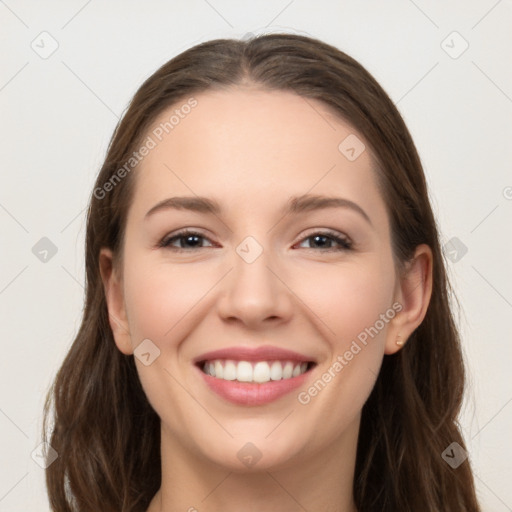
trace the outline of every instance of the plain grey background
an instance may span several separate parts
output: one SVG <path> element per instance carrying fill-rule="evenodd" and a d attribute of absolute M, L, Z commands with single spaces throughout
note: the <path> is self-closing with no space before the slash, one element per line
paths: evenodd
<path fill-rule="evenodd" d="M 512 149 L 512 6 L 510 0 L 431 2 L 417 0 L 369 1 L 319 1 L 287 0 L 240 3 L 233 0 L 125 1 L 76 0 L 65 2 L 0 1 L 0 45 L 3 53 L 0 74 L 1 157 L 0 222 L 2 233 L 0 272 L 1 349 L 0 366 L 0 511 L 48 511 L 42 468 L 37 464 L 43 397 L 78 329 L 83 304 L 85 208 L 114 127 L 140 83 L 171 57 L 200 42 L 214 38 L 283 31 L 318 37 L 355 57 L 373 74 L 396 103 L 412 133 L 424 165 L 452 280 L 461 305 L 460 322 L 470 381 L 461 423 L 475 470 L 477 488 L 485 511 L 512 511 L 512 447 L 512 402 L 511 355 L 512 276 L 511 265 L 512 175 L 510 168 Z"/>

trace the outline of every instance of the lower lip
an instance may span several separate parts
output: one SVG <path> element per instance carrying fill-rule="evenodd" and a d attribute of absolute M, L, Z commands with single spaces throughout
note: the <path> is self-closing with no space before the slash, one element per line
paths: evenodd
<path fill-rule="evenodd" d="M 266 404 L 276 400 L 298 388 L 303 385 L 311 372 L 311 369 L 300 375 L 289 379 L 284 379 L 277 381 L 270 381 L 266 383 L 245 383 L 234 380 L 230 381 L 210 376 L 196 366 L 197 372 L 198 370 L 209 388 L 223 398 L 238 405 L 256 406 Z"/>

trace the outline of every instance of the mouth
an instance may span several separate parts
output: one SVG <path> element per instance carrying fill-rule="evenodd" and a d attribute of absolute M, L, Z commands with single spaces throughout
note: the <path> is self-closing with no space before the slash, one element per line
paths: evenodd
<path fill-rule="evenodd" d="M 234 349 L 224 349 L 208 353 L 201 356 L 194 361 L 194 365 L 208 389 L 223 399 L 238 405 L 254 406 L 267 404 L 289 394 L 294 390 L 303 385 L 310 376 L 317 364 L 314 359 L 294 352 L 273 347 L 260 347 L 256 349 L 250 349 L 246 347 L 241 347 Z"/>

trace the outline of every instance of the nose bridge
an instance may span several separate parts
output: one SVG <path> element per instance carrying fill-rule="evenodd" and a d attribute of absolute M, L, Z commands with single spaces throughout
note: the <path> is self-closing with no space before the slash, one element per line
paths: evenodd
<path fill-rule="evenodd" d="M 247 236 L 236 246 L 233 258 L 233 269 L 228 278 L 225 292 L 219 304 L 220 313 L 224 318 L 236 317 L 245 323 L 256 323 L 268 318 L 279 317 L 284 318 L 288 316 L 291 310 L 290 299 L 287 295 L 286 288 L 276 276 L 275 259 L 268 249 L 253 236 Z"/>
<path fill-rule="evenodd" d="M 243 299 L 247 305 L 270 305 L 271 298 L 276 296 L 275 284 L 274 282 L 275 277 L 270 271 L 268 267 L 271 267 L 273 259 L 267 244 L 264 246 L 253 236 L 246 236 L 235 249 L 236 255 L 234 259 L 234 274 L 232 277 L 232 287 L 239 299 Z"/>

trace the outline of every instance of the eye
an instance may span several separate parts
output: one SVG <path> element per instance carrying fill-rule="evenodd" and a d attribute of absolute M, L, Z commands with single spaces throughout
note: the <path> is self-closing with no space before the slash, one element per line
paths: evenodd
<path fill-rule="evenodd" d="M 200 233 L 192 230 L 187 229 L 179 232 L 169 237 L 165 237 L 158 243 L 158 247 L 163 248 L 167 248 L 176 251 L 185 251 L 203 248 L 207 246 L 202 245 L 202 241 L 209 241 L 209 239 Z M 337 233 L 328 231 L 321 231 L 313 233 L 302 240 L 301 244 L 312 241 L 314 247 L 303 247 L 309 249 L 319 249 L 326 252 L 350 250 L 352 247 L 352 242 L 347 238 Z M 337 246 L 332 247 L 335 243 Z M 214 246 L 210 242 L 210 246 Z"/>
<path fill-rule="evenodd" d="M 159 242 L 158 247 L 179 251 L 184 251 L 197 248 L 202 248 L 201 241 L 204 240 L 210 240 L 203 235 L 197 232 L 190 230 L 183 230 L 170 237 L 165 237 Z M 177 246 L 174 244 L 178 242 Z"/>
<path fill-rule="evenodd" d="M 337 233 L 328 231 L 323 231 L 319 232 L 316 232 L 303 239 L 302 243 L 309 241 L 313 241 L 313 244 L 317 247 L 307 247 L 305 248 L 312 249 L 318 248 L 324 251 L 339 251 L 350 250 L 352 247 L 352 242 L 347 238 Z M 333 242 L 339 246 L 337 247 L 332 247 Z"/>

